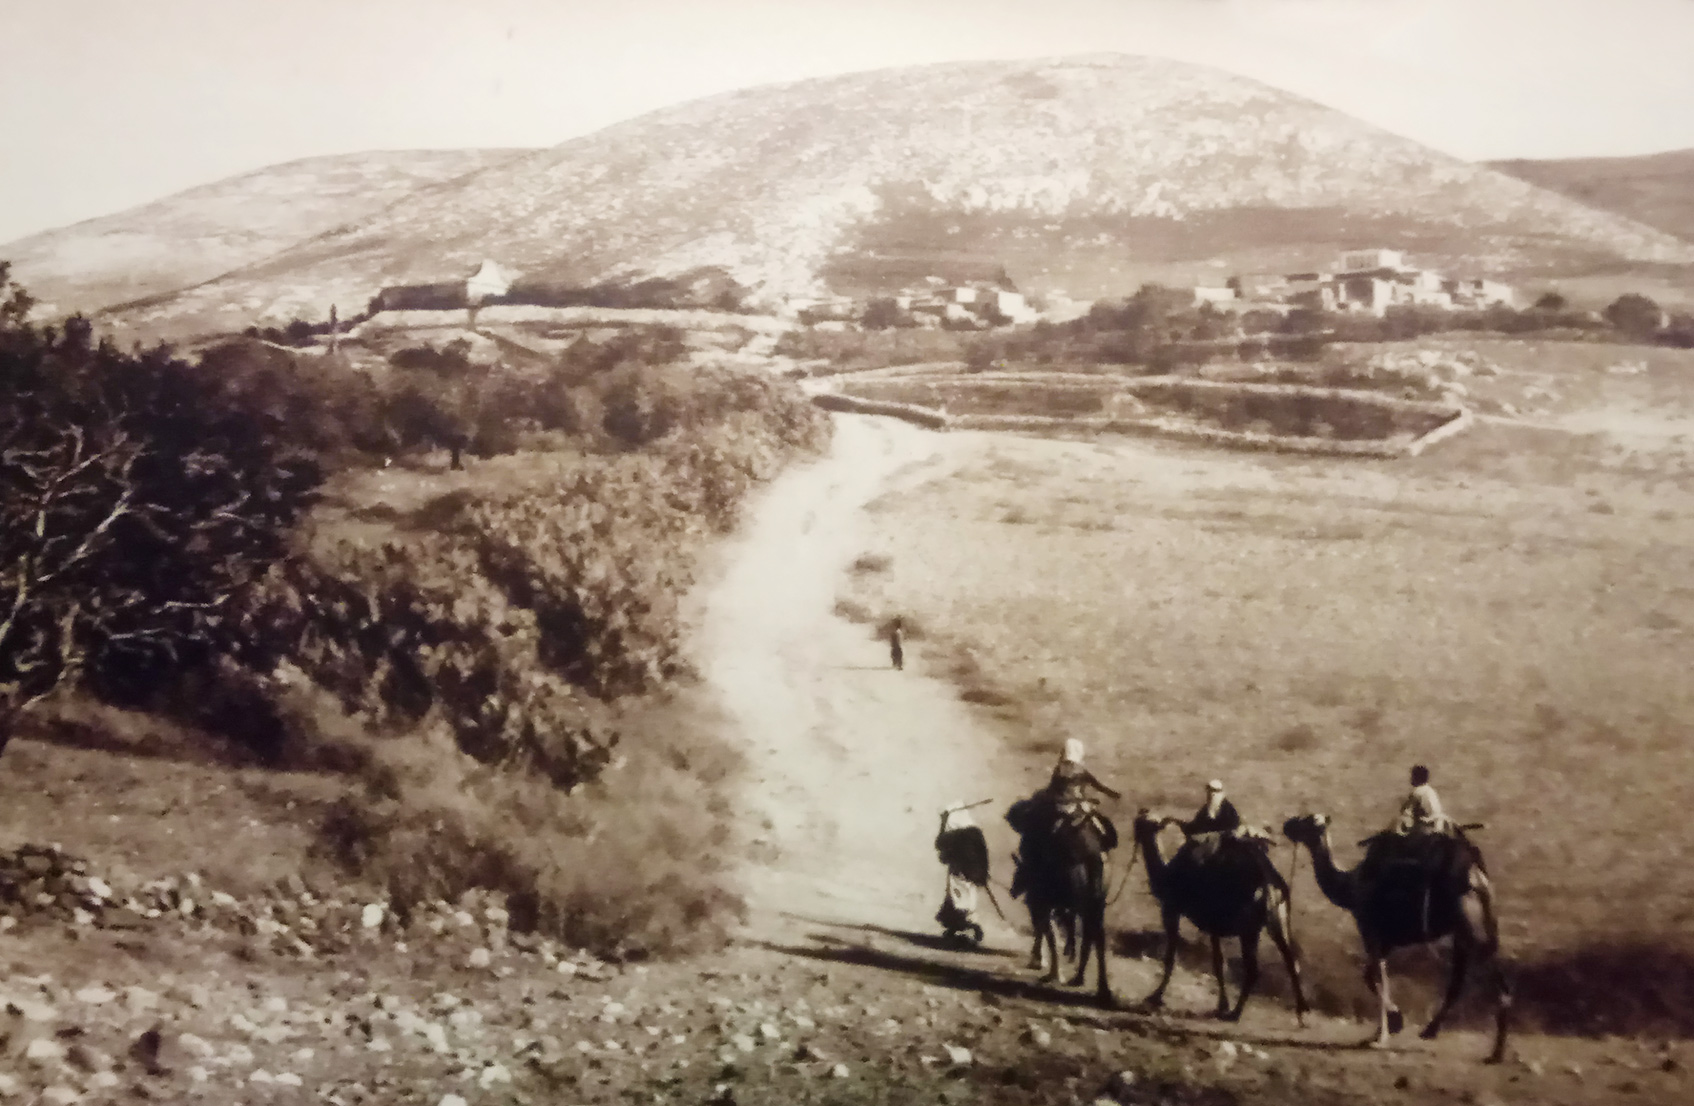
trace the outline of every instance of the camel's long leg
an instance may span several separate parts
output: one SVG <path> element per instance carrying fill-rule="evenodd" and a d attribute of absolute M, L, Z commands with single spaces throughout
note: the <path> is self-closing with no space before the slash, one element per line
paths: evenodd
<path fill-rule="evenodd" d="M 1240 937 L 1243 977 L 1240 993 L 1237 1004 L 1231 1012 L 1225 1016 L 1226 1020 L 1235 1021 L 1240 1019 L 1249 998 L 1255 988 L 1259 977 L 1258 946 L 1262 930 L 1257 927 Z"/>
<path fill-rule="evenodd" d="M 1113 1006 L 1114 1000 L 1109 982 L 1107 964 L 1109 951 L 1105 923 L 1106 890 L 1103 884 L 1097 889 L 1097 896 L 1091 904 L 1090 909 L 1094 945 L 1097 958 L 1097 996 L 1102 1006 Z"/>
<path fill-rule="evenodd" d="M 1210 939 L 1212 967 L 1218 990 L 1216 1012 L 1216 1016 L 1221 1018 L 1226 1017 L 1229 1010 L 1226 979 L 1224 975 L 1224 964 L 1221 938 L 1216 935 L 1209 935 Z"/>
<path fill-rule="evenodd" d="M 1164 994 L 1173 973 L 1180 925 L 1180 915 L 1174 908 L 1161 905 L 1161 910 L 1164 933 L 1164 960 L 1162 977 L 1156 988 L 1145 1000 L 1145 1005 L 1155 1008 L 1162 1005 Z"/>
<path fill-rule="evenodd" d="M 1454 937 L 1447 988 L 1442 1003 L 1419 1036 L 1424 1039 L 1434 1039 L 1438 1034 L 1444 1020 L 1462 993 L 1471 954 L 1470 942 L 1457 932 Z"/>
<path fill-rule="evenodd" d="M 1267 915 L 1265 927 L 1283 960 L 1293 989 L 1298 1023 L 1303 1026 L 1309 1007 L 1304 997 L 1298 957 L 1298 950 L 1288 932 L 1287 903 L 1283 901 Z"/>
<path fill-rule="evenodd" d="M 1375 977 L 1375 986 L 1379 1001 L 1379 1023 L 1377 1035 L 1371 1043 L 1376 1047 L 1383 1047 L 1388 1043 L 1390 1034 L 1390 1010 L 1394 1008 L 1390 996 L 1389 975 L 1385 955 L 1372 952 L 1371 957 L 1371 969 Z"/>
<path fill-rule="evenodd" d="M 1496 950 L 1491 967 L 1495 976 L 1496 996 L 1496 1033 L 1494 1045 L 1487 1062 L 1496 1064 L 1505 1061 L 1510 1017 L 1513 1001 L 1513 995 L 1510 981 L 1506 973 L 1505 965 L 1501 961 Z"/>

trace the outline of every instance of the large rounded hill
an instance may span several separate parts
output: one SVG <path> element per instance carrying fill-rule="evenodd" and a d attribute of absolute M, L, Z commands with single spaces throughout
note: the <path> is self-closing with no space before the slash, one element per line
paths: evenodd
<path fill-rule="evenodd" d="M 585 282 L 722 267 L 768 302 L 828 290 L 863 295 L 913 284 L 932 274 L 955 278 L 1005 270 L 1025 290 L 1087 297 L 1126 293 L 1146 279 L 1179 280 L 1322 265 L 1339 249 L 1377 245 L 1407 250 L 1419 262 L 1461 273 L 1514 277 L 1571 274 L 1643 262 L 1687 264 L 1694 247 L 1669 235 L 1437 152 L 1304 99 L 1222 72 L 1166 60 L 1111 55 L 1039 61 L 963 63 L 874 72 L 740 91 L 665 109 L 401 198 L 390 206 L 198 287 L 124 307 L 113 319 L 146 328 L 226 326 L 361 307 L 383 285 L 461 278 L 487 257 L 538 281 Z"/>

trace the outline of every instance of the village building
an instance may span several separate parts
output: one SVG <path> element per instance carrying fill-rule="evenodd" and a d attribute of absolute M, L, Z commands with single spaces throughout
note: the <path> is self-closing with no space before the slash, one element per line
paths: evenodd
<path fill-rule="evenodd" d="M 468 305 L 476 305 L 508 294 L 516 276 L 508 272 L 492 260 L 484 260 L 480 267 L 465 283 L 465 298 Z"/>
<path fill-rule="evenodd" d="M 449 310 L 473 307 L 508 294 L 516 276 L 493 261 L 485 260 L 473 274 L 459 281 L 390 286 L 382 289 L 372 301 L 371 311 L 422 310 Z"/>
<path fill-rule="evenodd" d="M 1512 287 L 1503 283 L 1479 279 L 1450 280 L 1438 272 L 1409 264 L 1403 251 L 1374 248 L 1342 252 L 1333 269 L 1293 273 L 1278 277 L 1257 275 L 1238 278 L 1242 299 L 1267 304 L 1275 303 L 1335 312 L 1357 312 L 1381 317 L 1392 307 L 1425 307 L 1437 309 L 1478 308 L 1499 304 L 1512 305 L 1516 299 Z M 1195 289 L 1198 303 L 1204 290 Z"/>

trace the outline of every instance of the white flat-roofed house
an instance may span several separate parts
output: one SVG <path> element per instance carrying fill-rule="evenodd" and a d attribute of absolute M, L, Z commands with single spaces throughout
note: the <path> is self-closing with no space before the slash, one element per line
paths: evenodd
<path fill-rule="evenodd" d="M 1498 305 L 1514 307 L 1516 298 L 1515 289 L 1508 284 L 1479 278 L 1468 278 L 1445 282 L 1453 304 L 1464 307 L 1481 308 Z"/>
<path fill-rule="evenodd" d="M 1207 286 L 1203 285 L 1192 288 L 1195 306 L 1207 304 L 1219 305 L 1236 303 L 1239 298 L 1235 289 L 1227 286 Z"/>
<path fill-rule="evenodd" d="M 474 306 L 482 303 L 489 299 L 503 296 L 508 293 L 515 278 L 515 274 L 508 272 L 492 260 L 485 260 L 474 274 L 465 281 L 465 297 L 467 305 Z"/>
<path fill-rule="evenodd" d="M 1013 291 L 998 290 L 991 293 L 989 301 L 999 315 L 1014 324 L 1020 324 L 1034 321 L 1040 315 L 1028 303 L 1024 295 Z"/>

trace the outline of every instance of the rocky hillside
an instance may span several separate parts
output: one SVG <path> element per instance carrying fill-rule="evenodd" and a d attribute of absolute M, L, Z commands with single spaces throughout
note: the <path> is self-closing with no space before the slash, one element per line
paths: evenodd
<path fill-rule="evenodd" d="M 1689 241 L 1694 241 L 1694 149 L 1631 157 L 1503 161 L 1490 163 L 1490 167 L 1541 188 L 1557 192 L 1601 210 L 1610 211 Z"/>
<path fill-rule="evenodd" d="M 1419 260 L 1471 272 L 1518 275 L 1584 271 L 1640 261 L 1694 263 L 1694 245 L 1423 147 L 1303 99 L 1230 74 L 1166 60 L 1110 55 L 1041 61 L 958 63 L 845 76 L 735 92 L 663 110 L 410 196 L 203 286 L 131 306 L 110 321 L 152 331 L 222 330 L 365 302 L 386 283 L 451 279 L 490 257 L 533 278 L 575 282 L 721 266 L 774 301 L 785 294 L 893 289 L 932 273 L 956 276 L 1006 268 L 1024 289 L 1088 296 L 1126 292 L 1145 280 L 1322 264 L 1340 247 L 1376 243 L 1411 250 Z"/>
<path fill-rule="evenodd" d="M 41 300 L 46 311 L 92 311 L 140 298 L 173 292 L 255 263 L 301 241 L 354 225 L 395 201 L 511 159 L 523 151 L 497 149 L 381 152 L 311 158 L 270 167 L 196 188 L 127 211 L 48 231 L 0 246 L 0 257 L 14 262 L 14 275 Z"/>

